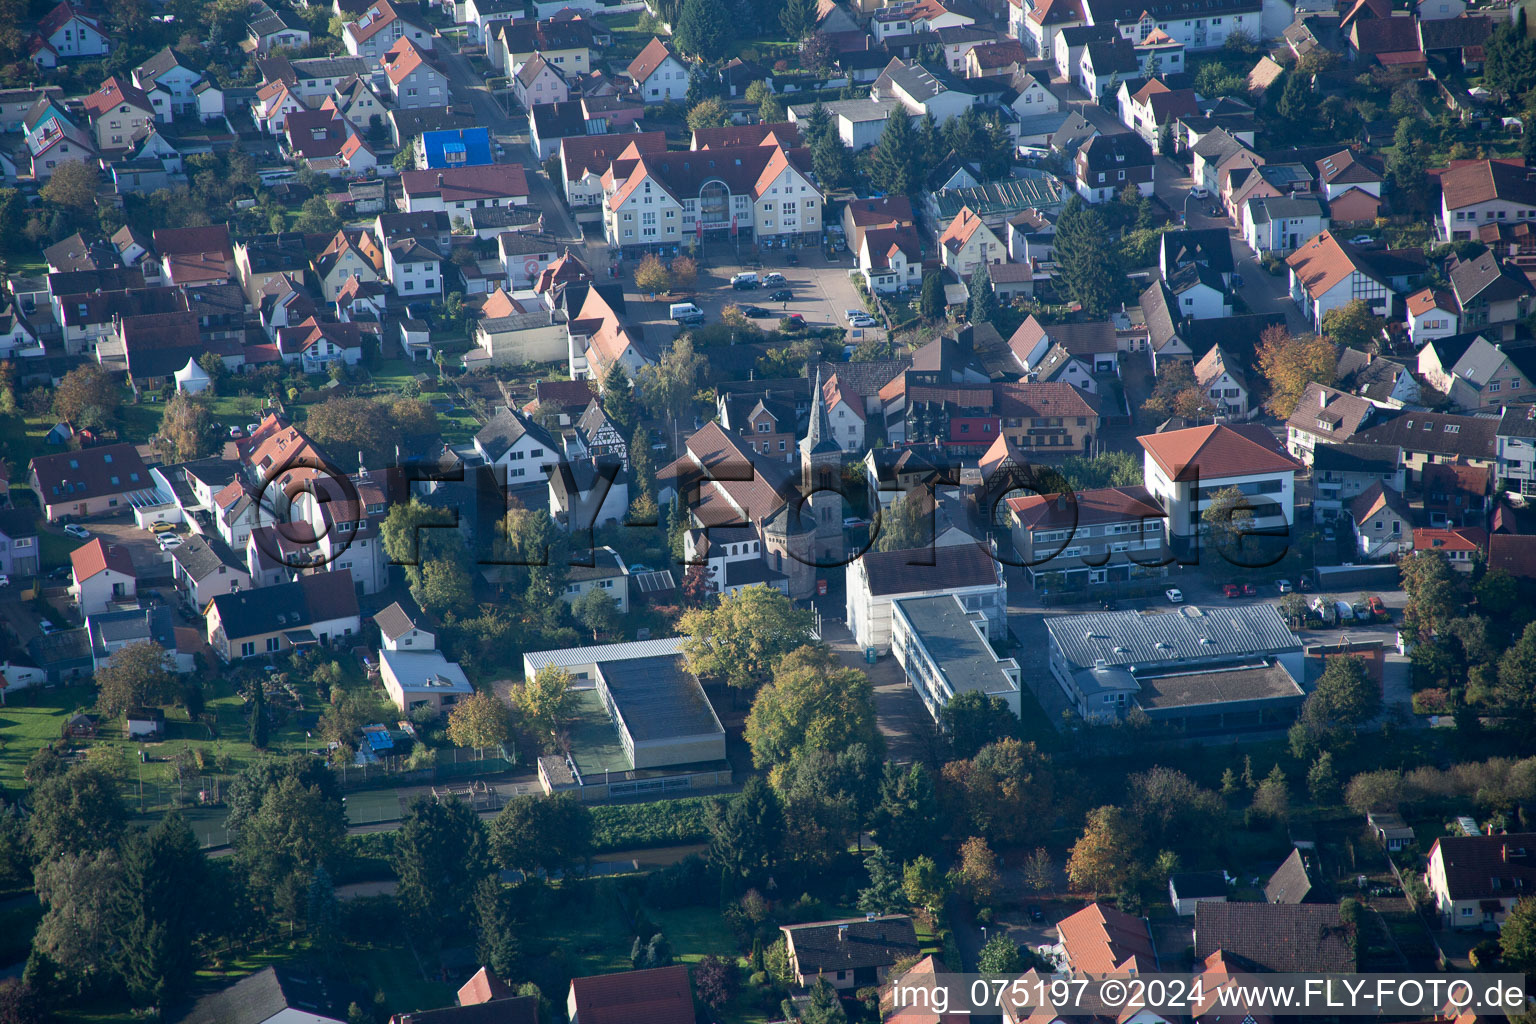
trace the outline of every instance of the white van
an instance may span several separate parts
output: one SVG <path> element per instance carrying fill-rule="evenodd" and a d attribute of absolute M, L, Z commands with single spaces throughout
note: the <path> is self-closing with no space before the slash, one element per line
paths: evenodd
<path fill-rule="evenodd" d="M 669 314 L 671 319 L 680 324 L 690 324 L 695 325 L 703 323 L 705 318 L 703 311 L 693 303 L 674 303 L 670 305 Z"/>
<path fill-rule="evenodd" d="M 747 289 L 756 289 L 759 285 L 759 279 L 757 273 L 748 271 L 739 273 L 733 276 L 731 283 L 733 288 L 738 290 Z"/>

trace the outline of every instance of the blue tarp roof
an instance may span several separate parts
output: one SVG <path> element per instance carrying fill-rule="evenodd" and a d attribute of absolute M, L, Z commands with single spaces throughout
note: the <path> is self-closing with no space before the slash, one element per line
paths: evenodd
<path fill-rule="evenodd" d="M 427 131 L 422 134 L 427 168 L 436 168 L 485 165 L 493 162 L 492 147 L 488 127 Z"/>

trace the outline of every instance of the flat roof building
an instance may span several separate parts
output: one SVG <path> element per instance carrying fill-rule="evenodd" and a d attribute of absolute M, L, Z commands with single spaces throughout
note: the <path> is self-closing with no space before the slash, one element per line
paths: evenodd
<path fill-rule="evenodd" d="M 1206 610 L 1191 605 L 1169 612 L 1100 612 L 1047 618 L 1050 671 L 1075 709 L 1086 721 L 1123 718 L 1134 707 L 1153 720 L 1174 723 L 1191 732 L 1275 725 L 1293 718 L 1303 699 L 1303 648 L 1273 605 L 1259 604 Z"/>
<path fill-rule="evenodd" d="M 1020 714 L 1020 667 L 1015 659 L 998 657 L 987 639 L 988 621 L 984 613 L 967 611 L 958 595 L 898 599 L 893 602 L 892 629 L 892 649 L 909 682 L 937 722 L 943 707 L 959 693 L 974 692 L 1002 698 L 1016 717 Z"/>
<path fill-rule="evenodd" d="M 385 648 L 380 651 L 381 678 L 390 697 L 397 707 L 408 713 L 419 707 L 428 706 L 439 712 L 452 707 L 461 699 L 472 694 L 474 690 L 460 666 L 437 651 L 402 651 Z"/>
<path fill-rule="evenodd" d="M 688 671 L 681 647 L 686 638 L 678 637 L 524 654 L 524 678 L 530 678 L 542 668 L 554 666 L 570 673 L 583 710 L 573 729 L 571 763 L 564 766 L 577 785 L 586 785 L 593 774 L 635 773 L 647 770 L 710 765 L 726 761 L 725 731 L 695 675 Z"/>

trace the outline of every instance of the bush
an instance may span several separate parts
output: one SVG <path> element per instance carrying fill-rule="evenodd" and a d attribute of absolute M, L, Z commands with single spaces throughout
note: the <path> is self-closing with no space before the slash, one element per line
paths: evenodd
<path fill-rule="evenodd" d="M 1415 714 L 1427 715 L 1434 714 L 1446 714 L 1452 710 L 1449 691 L 1444 688 L 1427 688 L 1414 693 L 1412 697 L 1412 708 Z"/>
<path fill-rule="evenodd" d="M 631 804 L 598 805 L 591 808 L 593 825 L 594 853 L 702 842 L 708 838 L 707 811 L 712 798 L 692 797 L 680 799 Z"/>

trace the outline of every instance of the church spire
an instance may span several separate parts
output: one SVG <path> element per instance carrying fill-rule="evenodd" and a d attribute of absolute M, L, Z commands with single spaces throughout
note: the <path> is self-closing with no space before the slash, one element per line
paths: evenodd
<path fill-rule="evenodd" d="M 818 367 L 813 389 L 809 424 L 806 437 L 801 441 L 802 457 L 828 453 L 842 453 L 835 439 L 826 408 L 821 376 L 821 371 Z"/>

